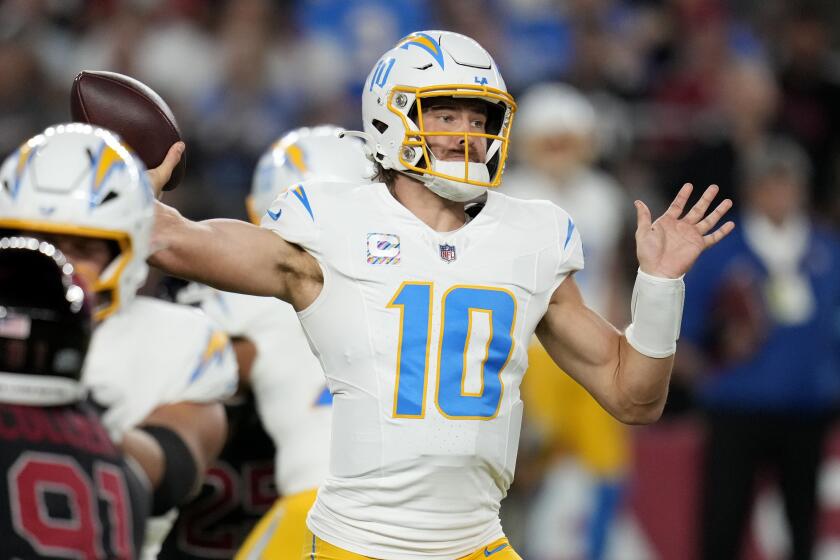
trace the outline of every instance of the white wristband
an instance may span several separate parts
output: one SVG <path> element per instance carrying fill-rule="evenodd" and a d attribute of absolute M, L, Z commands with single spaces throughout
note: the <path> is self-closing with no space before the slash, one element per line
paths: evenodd
<path fill-rule="evenodd" d="M 625 331 L 625 336 L 629 344 L 641 354 L 654 358 L 663 358 L 673 355 L 676 351 L 676 342 L 679 337 L 684 302 L 685 286 L 682 277 L 675 279 L 655 277 L 638 270 L 631 303 L 632 322 Z"/>

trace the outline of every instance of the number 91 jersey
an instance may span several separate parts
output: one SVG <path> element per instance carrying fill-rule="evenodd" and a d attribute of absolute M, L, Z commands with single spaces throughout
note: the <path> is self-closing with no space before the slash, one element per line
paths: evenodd
<path fill-rule="evenodd" d="M 385 558 L 449 559 L 466 554 L 503 535 L 497 513 L 512 480 L 522 414 L 519 385 L 527 364 L 527 345 L 555 289 L 570 273 L 584 266 L 580 238 L 569 215 L 549 202 L 516 200 L 490 190 L 479 214 L 459 230 L 442 234 L 431 229 L 393 198 L 384 184 L 362 185 L 316 182 L 297 185 L 276 199 L 261 224 L 306 250 L 318 260 L 325 276 L 322 292 L 299 316 L 313 348 L 323 364 L 334 399 L 330 473 L 307 520 L 313 533 L 334 545 L 362 555 Z"/>
<path fill-rule="evenodd" d="M 85 401 L 66 405 L 41 407 L 0 403 L 0 469 L 4 479 L 0 489 L 0 558 L 71 558 L 81 560 L 115 559 L 126 560 L 137 558 L 151 504 L 151 496 L 146 477 L 135 463 L 124 458 L 122 452 L 110 439 L 94 407 Z"/>

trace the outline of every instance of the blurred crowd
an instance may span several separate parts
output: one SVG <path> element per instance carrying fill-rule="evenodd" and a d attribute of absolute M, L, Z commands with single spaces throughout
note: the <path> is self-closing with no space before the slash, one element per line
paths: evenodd
<path fill-rule="evenodd" d="M 2 0 L 0 12 L 0 155 L 10 153 L 21 139 L 68 117 L 67 93 L 74 75 L 82 69 L 107 69 L 130 74 L 158 90 L 173 107 L 190 147 L 189 179 L 205 194 L 183 202 L 193 216 L 233 213 L 244 192 L 259 154 L 284 131 L 299 125 L 327 122 L 359 128 L 358 95 L 375 57 L 412 29 L 444 28 L 465 33 L 480 41 L 497 58 L 509 88 L 517 96 L 538 82 L 561 80 L 579 89 L 594 104 L 598 116 L 595 164 L 613 174 L 626 192 L 664 200 L 684 181 L 718 182 L 725 194 L 736 195 L 741 160 L 769 134 L 786 134 L 805 150 L 813 167 L 808 180 L 812 206 L 829 218 L 834 212 L 838 123 L 836 57 L 832 50 L 840 9 L 834 2 L 800 2 L 740 0 L 376 0 L 67 0 Z"/>
<path fill-rule="evenodd" d="M 814 494 L 819 459 L 840 393 L 838 349 L 840 254 L 833 236 L 840 219 L 840 4 L 833 1 L 713 0 L 0 0 L 0 157 L 49 124 L 69 120 L 68 91 L 75 73 L 88 68 L 130 73 L 156 89 L 172 106 L 188 144 L 187 183 L 172 195 L 176 205 L 189 217 L 245 217 L 244 199 L 259 155 L 282 133 L 296 126 L 329 123 L 360 129 L 359 95 L 376 57 L 412 30 L 441 28 L 473 36 L 494 55 L 519 106 L 504 189 L 518 196 L 552 199 L 569 211 L 580 227 L 588 266 L 578 278 L 589 303 L 617 325 L 628 323 L 630 290 L 635 271 L 633 198 L 642 198 L 657 215 L 684 182 L 719 185 L 722 194 L 734 200 L 739 229 L 733 239 L 705 255 L 689 278 L 683 339 L 667 414 L 702 411 L 710 425 L 705 487 L 724 491 L 724 499 L 704 491 L 698 533 L 711 544 L 702 549 L 705 558 L 730 558 L 746 524 L 754 465 L 796 457 L 796 466 L 781 465 L 795 557 L 806 558 L 814 528 L 815 499 L 795 501 L 795 497 Z M 625 430 L 610 423 L 576 386 L 561 386 L 535 347 L 522 395 L 532 400 L 514 494 L 507 503 L 510 538 L 533 560 L 606 557 L 608 529 L 623 499 L 632 463 Z M 584 532 L 571 510 L 576 502 L 589 518 Z M 746 446 L 767 434 L 769 425 L 781 440 Z M 648 559 L 650 552 L 639 551 L 610 557 Z"/>

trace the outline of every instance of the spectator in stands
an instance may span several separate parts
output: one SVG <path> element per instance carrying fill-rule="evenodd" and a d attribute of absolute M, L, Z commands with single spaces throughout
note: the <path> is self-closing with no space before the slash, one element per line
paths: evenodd
<path fill-rule="evenodd" d="M 0 158 L 3 158 L 18 147 L 21 135 L 31 135 L 36 133 L 46 125 L 55 114 L 49 104 L 49 98 L 42 70 L 32 49 L 18 41 L 0 41 L 0 106 Z"/>
<path fill-rule="evenodd" d="M 284 54 L 273 50 L 273 36 L 277 13 L 272 4 L 266 0 L 244 0 L 228 4 L 219 34 L 222 71 L 215 84 L 195 104 L 196 140 L 200 148 L 198 158 L 201 165 L 202 183 L 212 186 L 213 192 L 206 199 L 210 207 L 196 210 L 202 215 L 212 216 L 230 212 L 229 208 L 238 208 L 249 187 L 253 170 L 261 153 L 293 122 L 299 112 L 306 111 L 306 100 L 294 79 L 273 80 L 274 58 L 283 58 Z"/>
<path fill-rule="evenodd" d="M 740 168 L 753 152 L 760 151 L 774 125 L 777 113 L 778 87 L 771 68 L 756 60 L 741 59 L 727 63 L 719 73 L 714 108 L 703 117 L 694 119 L 694 126 L 699 138 L 682 157 L 677 158 L 673 167 L 664 177 L 663 188 L 667 190 L 666 196 L 684 182 L 691 182 L 696 185 L 718 184 L 721 195 L 732 199 L 735 203 L 735 209 L 739 207 L 741 193 L 737 190 Z"/>
<path fill-rule="evenodd" d="M 840 396 L 840 359 L 837 318 L 840 311 L 840 243 L 834 233 L 818 228 L 806 212 L 809 163 L 802 149 L 786 140 L 774 139 L 749 155 L 744 166 L 741 218 L 733 235 L 701 257 L 686 278 L 686 297 L 678 368 L 695 376 L 698 400 L 708 419 L 708 436 L 705 460 L 701 541 L 703 560 L 725 560 L 738 558 L 750 512 L 756 477 L 762 467 L 771 467 L 779 482 L 791 535 L 793 560 L 812 558 L 815 529 L 817 469 L 830 419 Z"/>
<path fill-rule="evenodd" d="M 781 37 L 782 61 L 780 72 L 781 84 L 780 116 L 782 128 L 800 142 L 809 154 L 814 165 L 814 175 L 812 183 L 814 208 L 821 214 L 836 217 L 840 209 L 837 202 L 838 180 L 836 169 L 840 158 L 840 79 L 837 69 L 836 55 L 831 51 L 830 21 L 828 15 L 808 8 L 801 3 L 793 3 L 790 10 L 794 12 L 785 23 Z"/>

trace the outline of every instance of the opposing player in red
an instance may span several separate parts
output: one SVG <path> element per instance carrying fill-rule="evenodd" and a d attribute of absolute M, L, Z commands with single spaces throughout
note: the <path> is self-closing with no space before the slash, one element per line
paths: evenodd
<path fill-rule="evenodd" d="M 110 439 L 97 411 L 87 403 L 80 379 L 92 332 L 91 308 L 65 257 L 51 244 L 29 237 L 0 238 L 0 471 L 5 481 L 0 486 L 0 547 L 4 558 L 54 557 L 93 560 L 104 558 L 137 558 L 151 501 L 150 490 L 139 468 L 126 462 L 121 451 Z"/>

